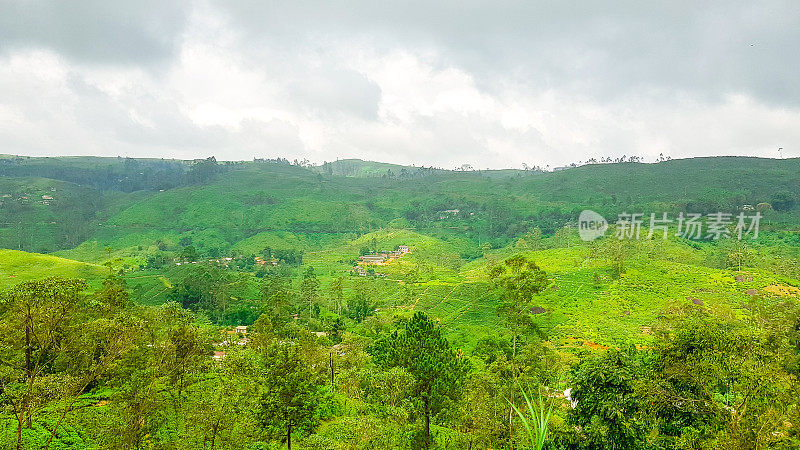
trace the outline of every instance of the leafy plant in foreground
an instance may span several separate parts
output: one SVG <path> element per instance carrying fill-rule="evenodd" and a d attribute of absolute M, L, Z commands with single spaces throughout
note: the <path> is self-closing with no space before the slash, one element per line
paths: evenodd
<path fill-rule="evenodd" d="M 540 393 L 535 408 L 523 388 L 520 389 L 526 404 L 528 413 L 531 415 L 532 421 L 528 420 L 520 409 L 510 402 L 513 409 L 521 419 L 531 443 L 532 449 L 541 450 L 544 446 L 548 432 L 548 425 L 552 412 L 552 403 L 545 409 L 544 401 Z"/>

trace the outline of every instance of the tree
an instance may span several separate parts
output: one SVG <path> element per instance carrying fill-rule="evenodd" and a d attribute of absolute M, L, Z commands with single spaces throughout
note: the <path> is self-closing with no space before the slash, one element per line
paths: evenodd
<path fill-rule="evenodd" d="M 361 322 L 368 317 L 374 314 L 375 310 L 375 305 L 370 300 L 369 294 L 364 285 L 360 285 L 356 288 L 352 297 L 348 299 L 347 306 L 345 313 L 346 316 L 360 323 Z"/>
<path fill-rule="evenodd" d="M 469 361 L 460 352 L 452 348 L 446 338 L 441 335 L 441 331 L 434 321 L 421 312 L 416 312 L 411 320 L 405 324 L 404 330 L 380 337 L 371 350 L 377 366 L 387 370 L 396 367 L 402 367 L 415 378 L 414 395 L 421 403 L 425 422 L 422 443 L 428 449 L 431 443 L 430 428 L 431 419 L 435 417 L 459 398 L 465 380 L 471 368 Z"/>
<path fill-rule="evenodd" d="M 630 251 L 630 246 L 627 240 L 610 238 L 604 240 L 605 245 L 604 248 L 604 252 L 608 258 L 612 265 L 613 277 L 618 278 L 625 272 L 625 260 Z"/>
<path fill-rule="evenodd" d="M 517 351 L 517 338 L 521 330 L 532 325 L 529 310 L 529 305 L 534 295 L 538 294 L 546 288 L 548 281 L 546 273 L 538 267 L 536 263 L 522 256 L 518 255 L 507 259 L 500 265 L 494 267 L 490 272 L 490 276 L 493 280 L 494 287 L 501 297 L 501 303 L 498 309 L 498 313 L 507 324 L 512 334 L 512 359 L 516 357 Z"/>
<path fill-rule="evenodd" d="M 101 292 L 99 290 L 99 298 L 112 308 L 123 308 L 129 303 L 129 294 L 127 290 L 127 285 L 124 279 L 114 274 L 103 280 Z"/>
<path fill-rule="evenodd" d="M 180 257 L 183 261 L 196 261 L 198 258 L 198 253 L 194 246 L 190 245 L 181 250 Z"/>
<path fill-rule="evenodd" d="M 209 296 L 204 285 L 200 283 L 198 279 L 191 277 L 187 277 L 175 286 L 168 292 L 167 297 L 170 301 L 180 303 L 182 307 L 193 310 L 198 308 L 207 301 Z"/>
<path fill-rule="evenodd" d="M 264 375 L 262 381 L 264 393 L 261 398 L 261 409 L 260 413 L 262 423 L 271 433 L 284 436 L 290 450 L 292 432 L 299 429 L 311 431 L 317 426 L 317 420 L 315 414 L 320 403 L 319 384 L 314 374 L 300 356 L 300 350 L 296 344 L 275 342 L 264 350 Z"/>
<path fill-rule="evenodd" d="M 290 279 L 282 274 L 272 272 L 261 284 L 261 297 L 262 307 L 261 314 L 252 326 L 253 335 L 249 337 L 253 346 L 260 347 L 268 345 L 275 337 L 283 335 L 291 316 L 291 306 L 293 302 L 293 293 L 290 288 Z"/>
<path fill-rule="evenodd" d="M 193 163 L 190 169 L 187 173 L 187 181 L 191 184 L 204 184 L 212 181 L 221 170 L 214 156 L 205 159 L 197 160 Z"/>
<path fill-rule="evenodd" d="M 258 414 L 260 397 L 256 394 L 259 390 L 259 378 L 262 372 L 262 360 L 256 352 L 250 349 L 230 350 L 224 359 L 213 369 L 205 372 L 203 379 L 190 388 L 189 398 L 191 405 L 186 408 L 187 428 L 196 435 L 193 448 L 200 447 L 214 449 L 218 446 L 222 448 L 241 448 L 245 444 L 236 440 L 242 432 L 251 435 L 255 434 L 260 426 Z"/>
<path fill-rule="evenodd" d="M 344 323 L 340 317 L 337 317 L 331 324 L 329 329 L 327 333 L 328 337 L 336 344 L 340 343 L 342 339 L 342 335 L 345 331 L 345 327 Z"/>
<path fill-rule="evenodd" d="M 169 339 L 167 345 L 164 349 L 169 358 L 166 362 L 166 372 L 169 376 L 172 384 L 177 387 L 177 398 L 179 405 L 182 400 L 182 396 L 187 384 L 187 377 L 192 371 L 200 366 L 205 352 L 197 327 L 187 321 L 183 320 L 170 327 L 168 334 Z"/>
<path fill-rule="evenodd" d="M 2 375 L 4 396 L 10 401 L 13 413 L 17 421 L 17 448 L 21 447 L 21 433 L 23 427 L 31 428 L 35 411 L 46 403 L 51 391 L 38 380 L 46 373 L 46 369 L 59 355 L 59 348 L 64 333 L 69 327 L 69 323 L 79 292 L 86 288 L 86 284 L 80 281 L 51 278 L 44 281 L 24 283 L 15 287 L 3 300 L 2 320 L 0 324 L 0 352 L 3 369 Z"/>
<path fill-rule="evenodd" d="M 796 203 L 796 199 L 795 195 L 790 192 L 786 191 L 782 191 L 773 195 L 773 196 L 770 202 L 775 211 L 788 211 L 794 208 Z"/>
<path fill-rule="evenodd" d="M 689 435 L 697 442 L 707 443 L 709 448 L 766 448 L 772 446 L 774 437 L 785 432 L 784 423 L 796 420 L 790 410 L 796 404 L 798 384 L 794 371 L 798 354 L 792 341 L 797 338 L 793 328 L 798 318 L 798 306 L 788 304 L 768 305 L 752 302 L 750 306 L 753 316 L 751 323 L 726 321 L 692 305 L 665 319 L 657 333 L 656 354 L 652 369 L 652 380 L 647 392 L 647 403 L 652 406 L 666 446 L 682 441 Z M 796 448 L 797 441 L 783 441 L 790 447 Z"/>
<path fill-rule="evenodd" d="M 229 291 L 243 282 L 244 277 L 238 277 L 215 266 L 198 264 L 179 268 L 181 277 L 167 294 L 169 300 L 178 303 L 183 307 L 194 311 L 205 310 L 211 317 L 215 317 L 217 322 L 223 322 L 230 298 Z"/>
<path fill-rule="evenodd" d="M 645 425 L 645 405 L 639 393 L 645 377 L 641 359 L 635 349 L 620 350 L 610 349 L 604 354 L 585 359 L 573 369 L 572 378 L 575 385 L 571 393 L 572 399 L 577 402 L 569 417 L 569 422 L 582 428 L 582 438 L 589 448 L 628 449 L 637 447 L 644 437 Z"/>
<path fill-rule="evenodd" d="M 409 396 L 414 388 L 416 381 L 414 377 L 401 367 L 395 367 L 388 370 L 381 370 L 375 371 L 369 374 L 368 382 L 364 385 L 365 396 L 368 401 L 381 405 L 385 410 L 387 414 L 406 416 L 405 407 L 407 405 Z"/>
<path fill-rule="evenodd" d="M 33 428 L 36 413 L 53 401 L 61 401 L 56 419 L 43 446 L 49 447 L 77 398 L 93 383 L 109 371 L 129 347 L 131 340 L 123 318 L 119 317 L 119 300 L 116 295 L 108 296 L 103 291 L 90 304 L 82 293 L 88 287 L 84 281 L 53 277 L 38 281 L 19 284 L 0 299 L 0 398 L 9 404 L 17 423 L 17 448 L 22 447 L 22 428 Z"/>
<path fill-rule="evenodd" d="M 542 232 L 538 227 L 534 227 L 534 228 L 527 232 L 523 237 L 519 238 L 515 244 L 515 247 L 522 250 L 537 250 L 541 249 L 542 245 Z"/>
<path fill-rule="evenodd" d="M 334 279 L 330 284 L 328 289 L 330 293 L 331 303 L 332 309 L 338 314 L 342 314 L 342 309 L 344 305 L 343 283 L 344 279 L 340 276 Z"/>
<path fill-rule="evenodd" d="M 738 270 L 739 271 L 751 264 L 751 253 L 746 240 L 739 240 L 735 239 L 726 239 L 718 241 L 716 251 L 711 254 L 709 258 L 711 263 L 715 266 L 724 269 Z"/>
<path fill-rule="evenodd" d="M 508 414 L 509 422 L 509 436 L 513 435 L 513 408 L 516 397 L 518 370 L 516 366 L 518 338 L 522 330 L 535 328 L 529 311 L 531 298 L 546 288 L 548 281 L 546 273 L 538 267 L 536 263 L 523 256 L 519 255 L 507 259 L 500 265 L 494 267 L 490 272 L 490 276 L 493 280 L 495 290 L 499 293 L 500 301 L 497 311 L 511 333 L 512 346 L 510 358 L 511 382 L 507 389 L 511 403 Z"/>
<path fill-rule="evenodd" d="M 159 381 L 151 368 L 147 368 L 131 372 L 122 386 L 115 390 L 111 403 L 111 414 L 118 418 L 101 437 L 113 448 L 139 449 L 145 447 L 149 447 L 146 442 L 148 437 L 156 434 L 163 421 L 159 413 L 163 405 L 167 402 L 164 395 L 164 387 Z"/>
<path fill-rule="evenodd" d="M 314 317 L 314 305 L 318 295 L 318 291 L 320 283 L 315 274 L 313 266 L 308 266 L 303 274 L 301 285 L 301 293 L 303 297 L 303 300 L 307 301 L 309 306 L 309 318 Z"/>
<path fill-rule="evenodd" d="M 508 404 L 506 389 L 506 383 L 501 374 L 494 370 L 496 364 L 491 364 L 486 370 L 472 373 L 465 385 L 464 397 L 461 407 L 461 426 L 473 437 L 470 442 L 470 448 L 500 448 L 503 441 L 509 438 L 505 435 L 507 428 L 504 417 L 507 413 Z"/>

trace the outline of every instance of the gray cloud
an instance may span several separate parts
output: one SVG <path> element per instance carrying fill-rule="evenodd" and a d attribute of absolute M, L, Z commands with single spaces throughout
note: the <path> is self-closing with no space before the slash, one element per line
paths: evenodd
<path fill-rule="evenodd" d="M 731 153 L 770 156 L 781 145 L 787 155 L 800 155 L 800 58 L 800 3 L 793 0 L 688 2 L 684 1 L 638 2 L 463 1 L 386 3 L 363 0 L 282 2 L 189 0 L 172 2 L 77 2 L 0 0 L 0 125 L 0 143 L 8 152 L 155 155 L 172 151 L 186 157 L 211 153 L 231 159 L 276 155 L 319 161 L 351 156 L 400 162 L 449 166 L 468 162 L 480 167 L 570 162 L 605 155 L 666 153 L 676 156 Z"/>
<path fill-rule="evenodd" d="M 318 70 L 294 74 L 289 81 L 286 96 L 287 101 L 294 103 L 315 115 L 326 115 L 351 114 L 367 120 L 376 120 L 377 116 L 381 92 L 380 88 L 360 73 L 350 70 L 340 70 L 327 68 L 327 70 Z"/>
<path fill-rule="evenodd" d="M 386 48 L 396 46 L 435 47 L 442 52 L 443 63 L 464 67 L 472 73 L 490 80 L 500 76 L 526 81 L 532 89 L 567 88 L 578 94 L 606 98 L 641 89 L 660 91 L 686 91 L 716 98 L 728 92 L 747 92 L 771 102 L 800 106 L 800 59 L 792 57 L 800 47 L 800 3 L 792 0 L 778 0 L 762 2 L 738 1 L 585 2 L 575 1 L 428 2 L 416 1 L 391 4 L 367 1 L 335 2 L 293 2 L 260 6 L 260 1 L 227 1 L 221 6 L 256 39 L 297 41 L 315 37 L 340 36 L 364 36 Z"/>
<path fill-rule="evenodd" d="M 76 2 L 69 2 L 54 0 L 32 0 L 26 1 L 0 0 L 0 48 L 7 51 L 15 49 L 37 47 L 51 48 L 67 56 L 84 62 L 126 64 L 143 64 L 161 61 L 172 56 L 178 39 L 185 25 L 190 8 L 188 2 L 148 0 L 128 2 L 117 2 L 101 0 L 84 0 Z"/>

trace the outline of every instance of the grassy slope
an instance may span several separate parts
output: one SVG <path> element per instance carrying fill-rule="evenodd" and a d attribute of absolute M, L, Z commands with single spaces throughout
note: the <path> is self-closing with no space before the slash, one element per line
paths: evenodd
<path fill-rule="evenodd" d="M 37 177 L 0 177 L 0 240 L 0 247 L 9 248 L 23 248 L 44 253 L 65 245 L 74 246 L 81 242 L 80 236 L 88 236 L 88 232 L 95 223 L 102 223 L 132 205 L 146 198 L 152 194 L 143 191 L 127 194 L 115 191 L 99 192 L 95 189 L 63 181 Z M 43 200 L 43 196 L 53 198 Z"/>
<path fill-rule="evenodd" d="M 191 238 L 194 246 L 201 250 L 216 247 L 226 251 L 241 242 L 234 250 L 253 252 L 263 249 L 262 243 L 277 248 L 291 248 L 299 241 L 308 241 L 307 246 L 317 246 L 317 241 L 326 242 L 336 238 L 336 234 L 368 231 L 377 228 L 382 221 L 360 201 L 369 187 L 369 182 L 336 177 L 326 180 L 303 168 L 264 163 L 250 163 L 223 173 L 215 183 L 205 186 L 193 186 L 157 193 L 116 214 L 91 240 L 98 243 L 58 253 L 64 256 L 93 260 L 102 260 L 105 246 L 127 251 L 112 257 L 131 256 L 141 244 L 146 251 L 160 240 L 175 248 L 181 238 Z"/>
<path fill-rule="evenodd" d="M 551 283 L 548 289 L 533 300 L 532 305 L 546 308 L 549 312 L 534 319 L 560 345 L 575 345 L 574 341 L 587 341 L 609 346 L 619 346 L 627 343 L 646 345 L 652 340 L 648 328 L 654 326 L 659 316 L 670 308 L 691 305 L 693 298 L 702 300 L 705 308 L 724 316 L 746 316 L 749 296 L 745 291 L 754 288 L 768 301 L 798 301 L 800 282 L 757 268 L 747 268 L 743 273 L 753 281 L 735 282 L 737 272 L 705 267 L 708 249 L 693 247 L 681 241 L 643 241 L 630 248 L 624 275 L 616 279 L 612 275 L 611 264 L 601 245 L 574 243 L 571 247 L 532 251 L 519 250 L 512 246 L 491 251 L 481 258 L 465 264 L 450 243 L 408 230 L 389 229 L 367 234 L 344 245 L 333 246 L 307 255 L 306 264 L 313 265 L 325 286 L 336 276 L 344 276 L 346 292 L 365 280 L 358 277 L 348 277 L 347 273 L 360 248 L 375 241 L 379 248 L 391 249 L 400 244 L 411 245 L 412 253 L 387 265 L 374 267 L 377 272 L 388 274 L 386 278 L 368 280 L 372 297 L 385 316 L 406 315 L 415 310 L 425 311 L 447 327 L 449 335 L 462 345 L 471 346 L 479 337 L 496 334 L 501 328 L 495 312 L 499 301 L 489 288 L 488 269 L 513 254 L 521 253 L 533 259 L 548 273 Z M 776 295 L 774 286 L 783 286 L 786 296 Z"/>
<path fill-rule="evenodd" d="M 107 275 L 108 269 L 103 266 L 76 261 L 49 255 L 36 254 L 12 250 L 0 249 L 0 289 L 4 289 L 19 283 L 51 276 L 56 276 L 86 279 L 92 285 L 99 285 L 100 280 Z"/>
<path fill-rule="evenodd" d="M 764 270 L 749 268 L 742 273 L 753 281 L 735 282 L 737 272 L 700 266 L 703 252 L 680 243 L 652 241 L 641 243 L 626 260 L 626 272 L 615 280 L 608 258 L 584 245 L 522 253 L 534 260 L 548 273 L 551 283 L 548 289 L 533 300 L 532 306 L 541 306 L 549 311 L 534 318 L 559 345 L 567 345 L 573 338 L 610 346 L 619 346 L 625 343 L 647 345 L 651 338 L 648 327 L 653 327 L 660 315 L 672 308 L 691 305 L 693 297 L 704 302 L 703 307 L 720 316 L 748 316 L 748 289 L 755 289 L 767 302 L 800 301 L 800 281 L 780 276 Z M 463 284 L 443 295 L 441 290 L 430 294 L 418 305 L 450 326 L 454 335 L 467 344 L 478 336 L 496 333 L 497 319 L 494 312 L 498 301 L 487 291 L 487 269 L 497 261 L 516 252 L 504 249 L 462 267 Z"/>

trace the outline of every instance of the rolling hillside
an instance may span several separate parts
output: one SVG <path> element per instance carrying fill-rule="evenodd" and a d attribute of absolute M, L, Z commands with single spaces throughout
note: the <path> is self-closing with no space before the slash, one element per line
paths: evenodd
<path fill-rule="evenodd" d="M 399 167 L 355 160 L 334 162 L 330 171 L 267 161 L 220 164 L 216 174 L 202 183 L 130 192 L 110 189 L 86 213 L 86 242 L 54 253 L 68 260 L 9 252 L 1 266 L 6 285 L 32 277 L 38 271 L 96 277 L 105 261 L 124 271 L 136 298 L 147 303 L 162 303 L 172 286 L 186 274 L 171 261 L 189 247 L 201 262 L 227 255 L 248 259 L 267 250 L 302 253 L 303 266 L 293 269 L 296 277 L 304 267 L 313 266 L 325 291 L 334 279 L 342 276 L 346 295 L 366 282 L 374 304 L 386 314 L 407 315 L 416 310 L 428 311 L 467 343 L 497 327 L 496 302 L 489 290 L 488 267 L 519 251 L 537 261 L 550 275 L 553 286 L 538 300 L 547 313 L 535 317 L 541 327 L 565 339 L 569 337 L 610 345 L 629 340 L 644 345 L 650 338 L 641 332 L 666 308 L 696 298 L 722 314 L 745 315 L 743 286 L 731 285 L 722 250 L 713 243 L 659 243 L 639 243 L 629 260 L 626 274 L 618 279 L 611 277 L 609 259 L 571 235 L 567 240 L 555 233 L 587 207 L 611 217 L 619 211 L 738 210 L 745 204 L 772 202 L 779 211 L 767 212 L 762 239 L 750 248 L 751 289 L 797 285 L 800 239 L 796 217 L 800 206 L 800 160 L 767 160 L 751 158 L 701 158 L 649 164 L 630 163 L 591 165 L 550 173 L 515 171 L 469 172 L 406 170 L 401 178 Z M 48 178 L 2 178 L 6 190 L 40 193 L 49 190 L 67 198 L 91 198 L 96 188 Z M 388 250 L 408 244 L 413 252 L 374 271 L 383 276 L 366 280 L 351 275 L 352 266 L 363 251 Z M 124 171 L 126 167 L 155 167 L 153 161 L 70 159 L 66 165 L 80 167 L 86 177 L 99 170 Z M 52 157 L 11 167 L 28 175 L 63 174 L 51 167 L 62 160 Z M 36 223 L 50 220 L 48 205 L 38 204 L 27 220 Z M 537 228 L 544 233 L 533 250 L 517 241 Z M 253 274 L 241 297 L 254 303 L 258 280 Z M 169 261 L 164 268 L 147 267 L 154 258 Z M 0 229 L 10 237 L 19 226 Z M 12 211 L 15 206 L 7 202 L 3 211 Z"/>
<path fill-rule="evenodd" d="M 80 278 L 85 279 L 93 286 L 99 286 L 99 281 L 108 274 L 108 268 L 100 265 L 90 264 L 49 255 L 35 254 L 12 250 L 6 250 L 0 249 L 0 290 L 5 289 L 19 283 L 51 276 L 56 276 L 68 278 Z"/>
<path fill-rule="evenodd" d="M 201 183 L 180 182 L 170 188 L 139 179 L 136 183 L 104 185 L 101 179 L 125 180 L 134 177 L 156 177 L 162 166 L 189 173 L 193 163 L 107 158 L 7 158 L 3 161 L 2 195 L 8 195 L 0 206 L 0 246 L 30 251 L 70 250 L 86 240 L 102 251 L 94 253 L 83 246 L 80 251 L 66 251 L 60 255 L 101 262 L 106 247 L 135 253 L 163 244 L 174 247 L 183 239 L 191 239 L 198 251 L 249 251 L 262 240 L 285 246 L 296 241 L 325 242 L 390 226 L 409 228 L 440 238 L 464 238 L 475 244 L 465 251 L 475 254 L 477 245 L 488 241 L 494 248 L 505 246 L 535 226 L 548 235 L 575 218 L 582 209 L 591 208 L 610 216 L 625 210 L 689 211 L 737 211 L 745 204 L 769 203 L 783 214 L 772 219 L 795 224 L 800 206 L 800 160 L 771 160 L 752 158 L 701 158 L 667 161 L 656 164 L 627 163 L 590 165 L 551 173 L 516 171 L 465 172 L 409 170 L 403 177 L 393 166 L 355 160 L 339 161 L 334 166 L 347 164 L 353 177 L 277 162 L 249 162 L 218 164 L 217 174 Z M 54 186 L 58 192 L 51 201 L 41 202 Z M 21 231 L 20 223 L 31 225 Z"/>

